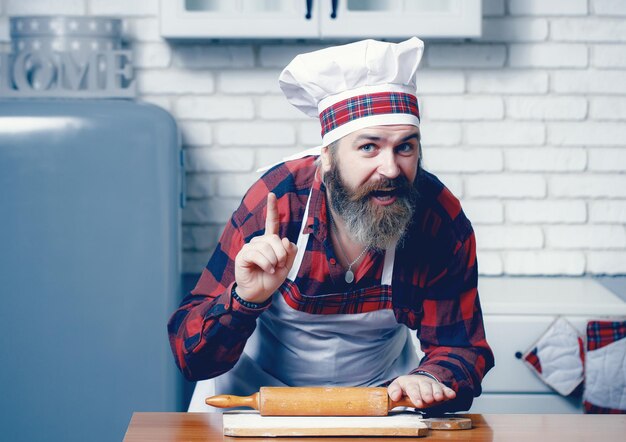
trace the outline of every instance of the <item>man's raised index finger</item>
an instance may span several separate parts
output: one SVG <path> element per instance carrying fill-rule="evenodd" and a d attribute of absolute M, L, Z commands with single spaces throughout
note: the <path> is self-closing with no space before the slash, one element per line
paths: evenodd
<path fill-rule="evenodd" d="M 267 199 L 267 208 L 265 228 L 265 235 L 274 235 L 279 233 L 279 216 L 277 206 L 277 200 L 275 194 L 270 192 Z"/>

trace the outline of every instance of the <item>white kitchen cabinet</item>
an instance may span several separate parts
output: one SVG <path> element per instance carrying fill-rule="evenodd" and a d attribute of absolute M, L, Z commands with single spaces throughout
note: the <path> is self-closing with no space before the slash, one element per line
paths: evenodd
<path fill-rule="evenodd" d="M 443 0 L 439 1 L 425 0 L 348 0 L 338 1 L 334 12 L 332 2 L 328 0 L 320 2 L 321 10 L 319 16 L 321 21 L 320 34 L 322 38 L 385 38 L 418 36 L 423 38 L 438 37 L 479 37 L 481 33 L 481 0 Z"/>
<path fill-rule="evenodd" d="M 626 315 L 626 303 L 610 291 L 592 279 L 584 278 L 529 278 L 523 277 L 495 278 L 481 277 L 479 281 L 479 291 L 484 317 L 487 339 L 495 355 L 496 364 L 483 381 L 483 395 L 476 399 L 471 411 L 483 413 L 570 413 L 583 412 L 580 398 L 560 396 L 533 373 L 515 353 L 523 353 L 536 342 L 557 317 L 564 316 L 585 338 L 587 321 L 601 319 L 624 319 Z"/>
<path fill-rule="evenodd" d="M 161 0 L 161 35 L 166 38 L 202 39 L 207 38 L 242 39 L 296 38 L 301 39 L 355 39 L 362 38 L 397 39 L 415 36 L 425 38 L 436 37 L 440 38 L 479 37 L 481 30 L 481 0 L 475 0 L 295 0 Z"/>
<path fill-rule="evenodd" d="M 317 16 L 316 11 L 312 11 L 310 20 L 306 18 L 306 2 L 289 0 L 161 0 L 160 20 L 161 30 L 161 35 L 166 38 L 273 38 L 288 36 L 296 38 L 317 38 L 319 32 L 317 20 L 312 18 Z"/>

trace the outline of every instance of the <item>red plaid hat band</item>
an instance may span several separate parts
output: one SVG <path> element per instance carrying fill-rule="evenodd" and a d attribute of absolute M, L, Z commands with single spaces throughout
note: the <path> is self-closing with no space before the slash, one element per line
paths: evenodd
<path fill-rule="evenodd" d="M 395 121 L 399 124 L 407 123 L 414 124 L 419 124 L 419 111 L 417 99 L 414 95 L 402 92 L 377 92 L 350 97 L 333 104 L 320 113 L 320 121 L 322 129 L 322 137 L 346 124 L 362 118 L 372 119 L 372 125 L 376 125 L 377 116 L 383 116 L 392 117 L 392 120 L 383 117 L 384 121 Z M 395 114 L 398 118 L 393 118 Z"/>

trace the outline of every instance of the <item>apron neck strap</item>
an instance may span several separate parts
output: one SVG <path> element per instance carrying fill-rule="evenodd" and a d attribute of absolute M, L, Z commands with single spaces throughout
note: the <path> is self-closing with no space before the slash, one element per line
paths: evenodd
<path fill-rule="evenodd" d="M 302 263 L 309 237 L 309 233 L 305 234 L 304 231 L 308 218 L 312 192 L 311 188 L 307 201 L 304 214 L 297 241 L 298 250 L 291 269 L 287 277 L 290 281 L 294 282 L 297 276 Z M 395 254 L 397 242 L 395 242 L 386 249 L 385 254 L 384 265 L 381 280 L 381 285 L 385 285 L 390 286 L 392 282 L 393 271 L 395 259 Z"/>

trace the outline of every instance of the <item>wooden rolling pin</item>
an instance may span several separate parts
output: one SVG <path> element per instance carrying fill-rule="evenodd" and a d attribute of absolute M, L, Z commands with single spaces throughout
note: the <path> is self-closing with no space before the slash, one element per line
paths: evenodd
<path fill-rule="evenodd" d="M 220 395 L 207 398 L 205 402 L 211 406 L 221 408 L 239 407 L 241 406 L 254 408 L 263 416 L 386 416 L 389 410 L 399 406 L 416 407 L 407 396 L 398 401 L 394 401 L 389 398 L 386 388 L 382 387 L 261 387 L 260 391 L 246 397 L 230 395 Z"/>

